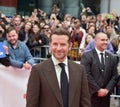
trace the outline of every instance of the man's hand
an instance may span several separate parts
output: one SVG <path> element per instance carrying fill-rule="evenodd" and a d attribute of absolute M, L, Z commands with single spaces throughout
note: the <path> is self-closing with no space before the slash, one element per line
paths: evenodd
<path fill-rule="evenodd" d="M 8 47 L 4 45 L 3 47 L 5 52 L 5 54 L 9 54 L 8 49 Z"/>
<path fill-rule="evenodd" d="M 106 89 L 99 89 L 98 92 L 98 97 L 105 97 L 108 93 L 109 91 Z"/>
<path fill-rule="evenodd" d="M 23 68 L 27 69 L 28 71 L 31 67 L 31 65 L 27 62 L 23 64 Z"/>

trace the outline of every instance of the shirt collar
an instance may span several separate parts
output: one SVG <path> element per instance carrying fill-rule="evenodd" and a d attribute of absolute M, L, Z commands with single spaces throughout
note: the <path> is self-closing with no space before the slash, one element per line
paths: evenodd
<path fill-rule="evenodd" d="M 105 56 L 105 50 L 103 51 L 101 51 L 96 48 L 95 49 L 98 54 L 103 53 Z"/>
<path fill-rule="evenodd" d="M 17 44 L 14 46 L 10 44 L 8 45 L 12 48 L 15 49 L 19 48 L 19 42 L 17 40 Z"/>
<path fill-rule="evenodd" d="M 52 59 L 55 66 L 59 64 L 60 63 L 62 62 L 59 62 L 52 54 Z M 67 56 L 66 59 L 61 63 L 65 63 L 63 64 L 68 65 L 68 61 Z"/>

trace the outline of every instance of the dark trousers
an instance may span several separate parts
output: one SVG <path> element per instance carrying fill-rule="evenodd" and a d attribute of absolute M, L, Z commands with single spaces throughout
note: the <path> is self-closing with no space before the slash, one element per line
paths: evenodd
<path fill-rule="evenodd" d="M 92 106 L 90 107 L 110 107 L 110 94 L 106 95 L 108 96 L 102 97 L 98 97 L 97 94 L 93 94 L 91 97 L 91 104 Z"/>

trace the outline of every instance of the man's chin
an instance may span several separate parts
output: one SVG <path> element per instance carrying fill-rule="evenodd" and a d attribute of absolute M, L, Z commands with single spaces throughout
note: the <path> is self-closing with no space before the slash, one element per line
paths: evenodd
<path fill-rule="evenodd" d="M 8 42 L 12 45 L 14 45 L 18 42 Z"/>
<path fill-rule="evenodd" d="M 15 45 L 15 43 L 10 43 L 11 45 Z"/>
<path fill-rule="evenodd" d="M 56 57 L 55 55 L 56 59 L 57 59 L 61 60 L 65 58 L 63 55 L 57 55 Z"/>

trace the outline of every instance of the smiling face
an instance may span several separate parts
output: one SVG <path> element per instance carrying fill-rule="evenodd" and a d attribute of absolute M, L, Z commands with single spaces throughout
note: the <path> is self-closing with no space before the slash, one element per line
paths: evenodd
<path fill-rule="evenodd" d="M 86 36 L 86 44 L 88 44 L 92 39 L 93 41 L 93 36 L 89 34 Z"/>
<path fill-rule="evenodd" d="M 72 44 L 68 42 L 70 41 L 69 40 L 68 36 L 64 35 L 61 35 L 53 34 L 51 38 L 50 46 L 52 53 L 52 54 L 58 61 L 63 62 L 67 56 L 68 52 L 71 48 Z"/>
<path fill-rule="evenodd" d="M 12 45 L 16 45 L 17 41 L 18 41 L 18 35 L 16 31 L 15 30 L 11 30 L 7 35 L 7 41 Z"/>
<path fill-rule="evenodd" d="M 77 30 L 80 26 L 80 20 L 79 19 L 75 19 L 74 24 L 74 26 Z"/>
<path fill-rule="evenodd" d="M 34 24 L 32 29 L 35 34 L 37 34 L 40 30 L 39 25 L 35 24 L 35 26 Z"/>
<path fill-rule="evenodd" d="M 95 44 L 97 49 L 101 51 L 103 51 L 107 48 L 108 42 L 108 38 L 106 34 L 102 33 L 98 33 L 95 38 Z"/>
<path fill-rule="evenodd" d="M 31 29 L 32 25 L 32 23 L 31 22 L 27 22 L 25 25 L 25 30 L 28 31 Z"/>

